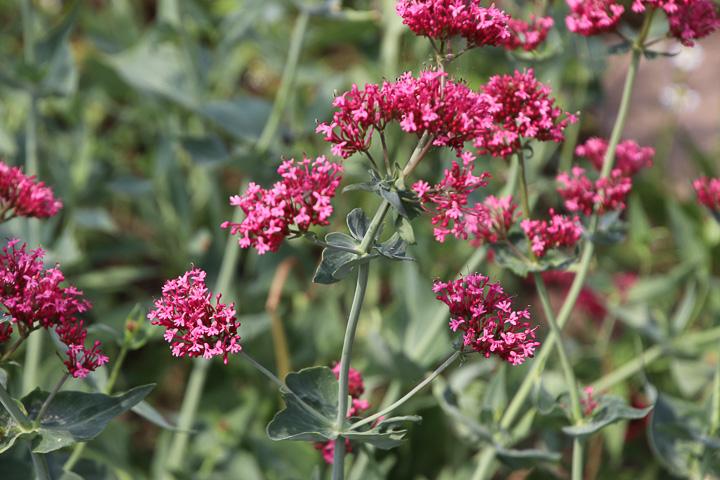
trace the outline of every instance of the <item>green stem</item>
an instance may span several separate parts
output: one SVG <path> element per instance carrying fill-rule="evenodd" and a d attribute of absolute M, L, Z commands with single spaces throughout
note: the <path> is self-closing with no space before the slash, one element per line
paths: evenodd
<path fill-rule="evenodd" d="M 583 480 L 584 476 L 583 462 L 584 454 L 584 444 L 582 439 L 576 438 L 573 440 L 572 461 L 572 471 L 571 476 L 572 480 Z"/>
<path fill-rule="evenodd" d="M 129 349 L 129 346 L 124 342 L 114 363 L 113 368 L 109 377 L 103 389 L 103 394 L 109 395 L 112 391 L 119 376 L 120 371 L 125 359 Z"/>
<path fill-rule="evenodd" d="M 630 101 L 642 52 L 642 47 L 648 34 L 654 9 L 648 8 L 641 31 L 634 44 L 633 51 L 625 82 L 620 104 L 604 161 L 601 176 L 607 177 L 611 171 L 614 164 L 616 148 L 619 142 L 629 109 Z M 523 409 L 525 402 L 531 391 L 534 384 L 540 377 L 545 363 L 557 340 L 556 334 L 552 331 L 540 349 L 528 372 L 514 396 L 500 421 L 500 428 L 509 429 Z M 578 269 L 564 302 L 557 316 L 557 325 L 561 330 L 568 320 L 586 280 L 594 253 L 594 244 L 589 239 L 584 242 Z M 474 480 L 481 480 L 489 478 L 492 473 L 492 462 L 484 462 L 479 464 L 474 476 Z M 598 217 L 595 213 L 591 218 L 588 239 L 597 231 Z M 485 454 L 481 454 L 481 460 Z"/>
<path fill-rule="evenodd" d="M 281 389 L 286 389 L 286 385 L 275 375 L 243 350 L 240 354 L 255 368 L 260 372 L 272 382 Z"/>
<path fill-rule="evenodd" d="M 309 19 L 309 14 L 306 9 L 302 8 L 295 21 L 290 40 L 290 45 L 288 55 L 283 72 L 279 89 L 276 95 L 272 110 L 264 127 L 256 146 L 257 151 L 261 153 L 266 152 L 269 148 L 278 128 L 292 89 L 296 75 L 296 71 Z"/>
<path fill-rule="evenodd" d="M 519 165 L 520 187 L 521 206 L 522 204 L 524 218 L 529 219 L 531 215 L 531 212 L 529 202 L 529 197 L 527 179 L 526 167 L 523 154 L 521 148 L 517 153 L 518 165 Z"/>
<path fill-rule="evenodd" d="M 33 422 L 34 429 L 40 426 L 40 423 L 51 403 L 54 398 L 60 390 L 69 377 L 69 373 L 65 373 L 55 386 L 41 406 Z"/>
<path fill-rule="evenodd" d="M 52 480 L 49 471 L 46 459 L 44 455 L 33 452 L 31 446 L 29 446 L 32 461 L 36 480 Z"/>
<path fill-rule="evenodd" d="M 370 424 L 377 419 L 388 414 L 406 402 L 431 382 L 446 369 L 461 355 L 461 351 L 456 351 L 451 355 L 425 379 L 401 398 L 375 414 L 353 424 L 350 428 L 350 430 L 354 430 L 364 425 Z"/>
<path fill-rule="evenodd" d="M 0 383 L 0 402 L 13 419 L 21 429 L 28 432 L 33 430 L 33 423 L 19 407 L 15 401 Z"/>

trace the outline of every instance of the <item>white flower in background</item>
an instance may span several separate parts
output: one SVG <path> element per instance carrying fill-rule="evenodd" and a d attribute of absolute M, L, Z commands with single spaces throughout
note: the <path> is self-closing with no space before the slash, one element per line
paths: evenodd
<path fill-rule="evenodd" d="M 701 99 L 699 93 L 685 84 L 671 84 L 663 87 L 660 93 L 660 102 L 664 107 L 678 115 L 690 113 L 696 110 L 699 106 Z"/>
<path fill-rule="evenodd" d="M 671 58 L 671 61 L 674 67 L 685 72 L 690 72 L 697 69 L 703 63 L 704 57 L 704 50 L 700 45 L 696 44 L 693 48 L 686 47 L 682 47 L 679 54 Z"/>

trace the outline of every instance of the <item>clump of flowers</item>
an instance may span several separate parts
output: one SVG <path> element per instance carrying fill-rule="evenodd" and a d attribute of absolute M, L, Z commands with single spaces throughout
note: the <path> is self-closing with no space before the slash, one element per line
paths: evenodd
<path fill-rule="evenodd" d="M 532 14 L 528 22 L 520 19 L 510 18 L 508 24 L 510 35 L 503 43 L 504 47 L 509 50 L 522 49 L 526 51 L 532 51 L 545 41 L 549 32 L 555 24 L 551 17 L 537 17 Z"/>
<path fill-rule="evenodd" d="M 17 328 L 20 339 L 11 349 L 16 347 L 33 331 L 39 328 L 54 329 L 60 339 L 67 347 L 65 364 L 70 374 L 77 378 L 85 377 L 89 372 L 108 362 L 108 357 L 102 354 L 99 342 L 95 342 L 92 348 L 86 350 L 85 343 L 87 333 L 82 320 L 76 316 L 92 308 L 90 303 L 83 298 L 83 293 L 72 285 L 60 286 L 66 279 L 58 266 L 46 270 L 43 264 L 44 252 L 41 248 L 28 251 L 26 244 L 20 244 L 20 240 L 14 239 L 9 241 L 0 254 L 0 302 L 3 306 L 8 320 L 2 324 L 0 331 L 0 342 L 3 343 L 10 339 L 14 329 Z"/>
<path fill-rule="evenodd" d="M 48 218 L 54 216 L 62 207 L 62 202 L 54 197 L 53 191 L 42 182 L 37 180 L 32 176 L 26 176 L 20 168 L 9 166 L 0 160 L 0 223 L 15 217 L 25 217 Z"/>
<path fill-rule="evenodd" d="M 693 182 L 693 187 L 696 193 L 699 202 L 715 213 L 720 213 L 720 178 L 716 178 L 700 177 Z"/>
<path fill-rule="evenodd" d="M 474 209 L 474 215 L 468 216 L 466 226 L 468 233 L 474 237 L 475 244 L 484 244 L 482 243 L 494 244 L 500 241 L 507 239 L 509 231 L 518 219 L 519 213 L 517 210 L 518 206 L 513 201 L 512 195 L 500 198 L 490 195 L 481 203 L 476 205 Z"/>
<path fill-rule="evenodd" d="M 548 250 L 559 248 L 570 248 L 576 246 L 582 235 L 582 228 L 577 217 L 570 218 L 556 213 L 553 209 L 550 209 L 550 221 L 525 219 L 521 223 L 521 227 L 530 242 L 531 250 L 536 257 L 541 258 L 545 256 Z"/>
<path fill-rule="evenodd" d="M 474 143 L 481 153 L 496 156 L 507 156 L 522 148 L 522 140 L 537 139 L 535 140 L 561 142 L 564 138 L 563 131 L 569 123 L 575 121 L 575 117 L 555 105 L 555 100 L 551 95 L 551 89 L 537 80 L 533 68 L 523 72 L 517 71 L 512 75 L 494 75 L 483 88 L 484 93 L 490 96 L 498 107 L 493 112 L 493 127 L 483 132 Z"/>
<path fill-rule="evenodd" d="M 443 181 L 432 187 L 426 182 L 421 180 L 415 183 L 412 187 L 426 211 L 430 212 L 433 216 L 431 221 L 434 226 L 434 237 L 439 242 L 443 243 L 448 235 L 452 235 L 459 239 L 468 239 L 468 223 L 473 224 L 476 211 L 468 206 L 468 196 L 477 189 L 487 185 L 488 172 L 484 172 L 479 176 L 473 175 L 474 157 L 466 151 L 463 155 L 463 166 L 454 161 L 450 169 L 445 169 Z"/>
<path fill-rule="evenodd" d="M 508 25 L 509 17 L 506 13 L 492 5 L 486 8 L 481 6 L 478 0 L 399 0 L 396 6 L 396 11 L 402 18 L 404 23 L 417 35 L 439 40 L 445 40 L 458 36 L 463 37 L 470 46 L 497 45 L 503 44 L 509 37 Z"/>
<path fill-rule="evenodd" d="M 370 408 L 369 401 L 358 398 L 363 394 L 365 389 L 363 379 L 361 373 L 357 370 L 351 367 L 349 370 L 348 383 L 348 393 L 351 398 L 351 404 L 347 416 L 349 418 L 356 417 Z M 322 453 L 323 458 L 327 464 L 332 464 L 334 456 L 334 440 L 329 440 L 325 442 L 315 442 L 314 447 Z M 340 373 L 340 362 L 335 364 L 332 370 L 336 378 L 339 379 Z M 347 453 L 352 453 L 352 446 L 349 440 L 345 438 L 345 449 Z"/>
<path fill-rule="evenodd" d="M 333 210 L 331 200 L 334 196 L 341 180 L 342 166 L 328 161 L 323 155 L 313 160 L 306 158 L 299 162 L 292 159 L 283 162 L 277 170 L 282 178 L 269 189 L 264 189 L 252 182 L 244 194 L 231 197 L 230 204 L 242 209 L 245 214 L 245 219 L 239 223 L 227 221 L 222 224 L 221 228 L 230 228 L 231 234 L 240 236 L 238 243 L 243 248 L 254 247 L 259 254 L 278 250 L 283 240 L 292 233 L 291 226 L 297 232 L 306 232 L 312 225 L 327 225 Z"/>
<path fill-rule="evenodd" d="M 693 46 L 696 40 L 708 36 L 720 27 L 720 16 L 718 16 L 717 5 L 710 0 L 693 0 L 680 7 L 674 12 L 668 14 L 668 19 L 671 35 L 677 39 L 685 46 Z"/>
<path fill-rule="evenodd" d="M 373 132 L 383 132 L 388 122 L 398 121 L 403 131 L 420 135 L 426 132 L 432 135 L 434 145 L 461 149 L 464 143 L 474 139 L 491 126 L 490 111 L 498 108 L 488 96 L 473 91 L 464 84 L 448 79 L 445 72 L 430 70 L 421 72 L 417 78 L 408 72 L 404 74 L 395 82 L 385 82 L 380 86 L 368 83 L 363 90 L 355 86 L 335 99 L 334 105 L 337 109 L 331 122 L 318 124 L 316 131 L 324 135 L 324 140 L 333 144 L 332 154 L 345 158 L 357 152 L 365 152 L 370 148 Z"/>
<path fill-rule="evenodd" d="M 535 333 L 537 327 L 530 326 L 530 314 L 528 310 L 514 310 L 511 298 L 505 294 L 500 284 L 490 282 L 488 277 L 477 273 L 448 282 L 435 281 L 433 288 L 437 299 L 448 305 L 450 312 L 450 327 L 453 332 L 463 331 L 463 345 L 482 354 L 487 358 L 494 354 L 513 365 L 521 364 L 528 358 L 533 357 L 535 350 L 539 345 Z"/>
<path fill-rule="evenodd" d="M 583 408 L 583 416 L 591 416 L 596 409 L 598 408 L 599 404 L 594 396 L 594 389 L 591 385 L 583 388 L 584 397 L 580 401 Z"/>
<path fill-rule="evenodd" d="M 620 169 L 623 174 L 629 176 L 634 175 L 644 168 L 648 168 L 652 166 L 655 153 L 654 148 L 648 146 L 642 147 L 636 142 L 632 140 L 624 140 L 617 145 L 615 153 L 615 157 L 614 168 Z M 580 157 L 588 159 L 598 171 L 602 170 L 604 159 L 608 146 L 607 140 L 597 137 L 592 137 L 582 144 L 576 147 L 575 154 Z"/>
<path fill-rule="evenodd" d="M 171 344 L 172 356 L 183 357 L 181 356 L 210 358 L 214 356 L 222 356 L 226 365 L 228 361 L 228 354 L 241 352 L 240 337 L 236 331 L 241 324 L 237 321 L 234 305 L 221 303 L 221 294 L 213 295 L 205 285 L 206 272 L 198 268 L 193 268 L 177 278 L 168 280 L 162 288 L 162 297 L 154 302 L 154 308 L 146 315 L 152 324 L 165 327 L 164 339 Z"/>
<path fill-rule="evenodd" d="M 624 209 L 627 196 L 632 188 L 632 182 L 630 178 L 624 175 L 620 169 L 613 169 L 609 177 L 597 179 L 594 183 L 587 177 L 583 168 L 579 167 L 573 167 L 570 173 L 562 171 L 557 177 L 558 185 L 558 192 L 565 201 L 565 207 L 572 212 L 580 212 L 587 216 L 591 215 L 595 209 L 601 214 L 611 211 Z"/>
<path fill-rule="evenodd" d="M 615 29 L 625 9 L 622 5 L 617 4 L 614 0 L 566 0 L 571 12 L 566 18 L 566 25 L 570 31 L 583 36 L 592 36 L 611 31 Z"/>

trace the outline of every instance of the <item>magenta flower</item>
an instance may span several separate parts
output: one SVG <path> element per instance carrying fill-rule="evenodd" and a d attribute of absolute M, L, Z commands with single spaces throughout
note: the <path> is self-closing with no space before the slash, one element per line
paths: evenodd
<path fill-rule="evenodd" d="M 15 217 L 29 217 L 46 218 L 54 216 L 62 207 L 62 202 L 54 197 L 53 191 L 42 182 L 35 181 L 35 177 L 27 177 L 19 167 L 11 167 L 0 160 L 0 223 Z"/>
<path fill-rule="evenodd" d="M 476 215 L 468 215 L 466 223 L 468 233 L 475 238 L 474 244 L 478 245 L 486 243 L 490 244 L 494 244 L 507 239 L 510 228 L 514 225 L 519 216 L 518 207 L 513 201 L 512 196 L 508 196 L 500 198 L 490 195 L 480 204 L 476 204 L 474 211 Z"/>
<path fill-rule="evenodd" d="M 700 204 L 704 205 L 714 213 L 720 213 L 720 178 L 714 178 L 700 177 L 693 182 L 693 187 L 697 195 L 698 201 Z"/>
<path fill-rule="evenodd" d="M 348 392 L 351 397 L 355 399 L 360 397 L 364 392 L 364 385 L 363 378 L 360 372 L 354 368 L 350 367 L 349 371 L 348 382 Z M 337 379 L 339 379 L 340 373 L 340 363 L 337 361 L 332 369 L 333 373 Z"/>
<path fill-rule="evenodd" d="M 650 147 L 642 147 L 632 140 L 624 140 L 617 145 L 615 155 L 614 168 L 620 169 L 623 174 L 627 176 L 634 175 L 644 168 L 650 168 L 653 164 L 653 159 L 655 152 L 654 148 Z M 607 140 L 597 137 L 592 137 L 582 144 L 576 147 L 575 154 L 580 157 L 588 159 L 599 172 L 602 168 L 607 150 L 608 144 Z"/>
<path fill-rule="evenodd" d="M 374 131 L 382 132 L 390 121 L 398 122 L 402 130 L 420 136 L 426 132 L 432 135 L 434 145 L 461 149 L 464 143 L 474 139 L 491 126 L 490 113 L 498 108 L 489 96 L 474 92 L 465 85 L 446 78 L 447 73 L 429 70 L 421 72 L 417 79 L 408 72 L 404 74 L 395 82 L 385 82 L 380 86 L 368 83 L 361 91 L 356 85 L 335 99 L 334 105 L 337 109 L 331 122 L 318 124 L 316 131 L 324 135 L 324 140 L 333 144 L 332 154 L 346 158 L 357 152 L 367 151 L 370 147 Z"/>
<path fill-rule="evenodd" d="M 594 182 L 587 177 L 583 168 L 579 167 L 573 167 L 571 173 L 562 172 L 557 176 L 558 192 L 565 201 L 565 207 L 572 212 L 580 212 L 587 216 L 591 215 L 596 208 L 599 215 L 610 211 L 623 210 L 626 205 L 626 198 L 632 188 L 632 180 L 619 169 L 613 169 L 609 177 L 605 178 L 600 178 Z"/>
<path fill-rule="evenodd" d="M 716 30 L 720 28 L 720 16 L 716 4 L 710 0 L 695 0 L 689 1 L 685 4 L 678 7 L 676 11 L 672 13 L 668 13 L 668 18 L 671 35 L 678 39 L 684 46 L 694 46 L 694 40 L 706 37 Z"/>
<path fill-rule="evenodd" d="M 515 71 L 514 75 L 503 75 L 493 76 L 483 88 L 484 93 L 490 96 L 499 107 L 493 111 L 493 128 L 485 131 L 475 142 L 475 146 L 482 152 L 496 156 L 508 156 L 520 149 L 522 140 L 532 139 L 559 142 L 564 139 L 563 131 L 568 124 L 575 121 L 575 117 L 555 106 L 555 99 L 550 96 L 552 90 L 535 79 L 533 68 L 523 72 Z"/>
<path fill-rule="evenodd" d="M 454 161 L 450 169 L 445 169 L 443 181 L 432 187 L 425 181 L 418 181 L 412 187 L 418 196 L 425 210 L 433 215 L 431 222 L 434 226 L 434 237 L 439 242 L 443 243 L 448 235 L 452 235 L 459 239 L 468 239 L 468 222 L 474 225 L 475 220 L 470 218 L 476 215 L 474 209 L 469 206 L 468 196 L 477 189 L 487 185 L 486 178 L 490 177 L 487 171 L 476 177 L 472 172 L 474 165 L 474 157 L 465 151 L 463 167 Z"/>
<path fill-rule="evenodd" d="M 583 36 L 591 36 L 609 32 L 615 30 L 624 12 L 624 6 L 617 4 L 615 0 L 566 0 L 571 12 L 566 18 L 566 25 L 570 31 Z"/>
<path fill-rule="evenodd" d="M 535 339 L 535 328 L 529 324 L 530 314 L 528 310 L 513 310 L 511 297 L 505 294 L 500 284 L 490 282 L 488 277 L 476 273 L 448 282 L 435 281 L 432 291 L 438 294 L 436 298 L 446 304 L 450 311 L 450 327 L 453 332 L 460 330 L 463 334 L 463 345 L 482 354 L 487 358 L 493 354 L 515 366 L 521 364 L 528 358 L 533 357 L 536 347 L 541 344 Z"/>
<path fill-rule="evenodd" d="M 245 219 L 240 223 L 227 221 L 222 223 L 221 228 L 230 228 L 231 234 L 240 236 L 238 244 L 243 248 L 254 247 L 260 255 L 269 251 L 274 252 L 278 250 L 283 240 L 292 233 L 291 228 L 298 232 L 306 232 L 312 225 L 327 225 L 333 212 L 331 201 L 341 181 L 342 166 L 328 161 L 323 155 L 313 160 L 305 158 L 299 163 L 293 159 L 283 162 L 277 170 L 282 178 L 269 189 L 264 189 L 254 183 L 250 183 L 246 192 L 242 195 L 237 195 L 230 198 L 231 205 L 241 208 L 245 214 Z"/>
<path fill-rule="evenodd" d="M 577 217 L 570 218 L 555 213 L 551 208 L 549 212 L 551 218 L 549 222 L 545 220 L 534 220 L 526 219 L 521 222 L 521 227 L 530 242 L 531 249 L 535 256 L 540 258 L 544 257 L 548 250 L 559 248 L 571 248 L 575 246 L 581 238 L 582 234 L 582 228 Z"/>
<path fill-rule="evenodd" d="M 508 25 L 509 15 L 493 6 L 483 8 L 478 0 L 399 0 L 396 6 L 396 11 L 402 18 L 404 23 L 417 35 L 439 40 L 446 40 L 456 36 L 464 37 L 469 46 L 500 45 L 504 43 L 509 36 Z"/>
<path fill-rule="evenodd" d="M 532 51 L 545 41 L 549 32 L 554 25 L 553 17 L 536 17 L 531 14 L 529 22 L 520 19 L 510 18 L 508 22 L 510 32 L 510 36 L 504 41 L 503 46 L 507 49 L 511 50 L 522 49 L 526 51 Z"/>
<path fill-rule="evenodd" d="M 226 365 L 228 361 L 228 354 L 241 352 L 240 337 L 236 331 L 241 324 L 237 321 L 234 305 L 221 303 L 221 294 L 213 295 L 205 285 L 206 273 L 197 267 L 174 279 L 168 280 L 163 286 L 162 297 L 154 302 L 154 309 L 149 312 L 147 316 L 151 324 L 165 327 L 164 339 L 170 344 L 173 356 L 202 357 L 206 359 L 221 355 Z"/>
<path fill-rule="evenodd" d="M 90 303 L 82 297 L 83 293 L 72 285 L 62 287 L 65 278 L 58 266 L 46 270 L 43 264 L 44 250 L 38 249 L 28 252 L 26 244 L 20 244 L 19 240 L 15 239 L 9 241 L 0 254 L 0 301 L 5 309 L 5 314 L 9 321 L 3 323 L 0 329 L 0 342 L 7 342 L 16 326 L 20 336 L 25 337 L 38 328 L 54 329 L 63 343 L 68 347 L 67 353 L 68 359 L 65 363 L 70 374 L 77 378 L 85 377 L 89 372 L 108 362 L 108 358 L 99 349 L 100 343 L 96 342 L 89 351 L 84 345 L 87 334 L 83 321 L 76 316 L 90 309 Z"/>

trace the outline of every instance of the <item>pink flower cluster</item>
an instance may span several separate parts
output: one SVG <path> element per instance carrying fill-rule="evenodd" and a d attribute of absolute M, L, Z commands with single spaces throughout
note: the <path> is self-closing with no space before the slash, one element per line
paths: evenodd
<path fill-rule="evenodd" d="M 221 228 L 230 228 L 231 234 L 240 236 L 238 244 L 243 248 L 254 247 L 260 255 L 269 251 L 276 252 L 285 237 L 290 235 L 292 225 L 300 232 L 305 232 L 313 225 L 327 225 L 333 210 L 331 200 L 334 196 L 341 180 L 342 166 L 328 161 L 322 155 L 313 161 L 305 157 L 300 163 L 292 159 L 283 162 L 277 170 L 282 179 L 274 184 L 271 189 L 264 189 L 252 182 L 244 194 L 231 197 L 230 204 L 242 209 L 246 218 L 240 223 L 227 221 L 221 224 Z"/>
<path fill-rule="evenodd" d="M 510 18 L 508 24 L 510 35 L 503 44 L 505 48 L 510 50 L 521 49 L 528 51 L 536 49 L 539 45 L 545 41 L 549 32 L 554 25 L 553 17 L 537 17 L 531 15 L 529 22 L 520 19 Z"/>
<path fill-rule="evenodd" d="M 642 147 L 632 140 L 624 140 L 617 145 L 615 153 L 615 157 L 614 168 L 620 169 L 623 174 L 629 176 L 634 175 L 644 168 L 652 167 L 655 150 L 651 147 Z M 597 137 L 592 137 L 576 148 L 575 153 L 577 156 L 588 159 L 599 172 L 602 168 L 604 159 L 608 146 L 607 140 Z"/>
<path fill-rule="evenodd" d="M 712 211 L 720 214 L 720 178 L 712 178 L 702 177 L 697 179 L 692 183 L 699 202 L 704 205 Z"/>
<path fill-rule="evenodd" d="M 619 169 L 613 169 L 609 177 L 596 179 L 595 183 L 587 177 L 583 168 L 579 167 L 573 167 L 570 174 L 562 171 L 557 177 L 558 185 L 558 192 L 565 201 L 565 207 L 572 212 L 580 212 L 587 216 L 591 215 L 596 208 L 599 214 L 624 209 L 627 196 L 632 188 L 632 180 Z"/>
<path fill-rule="evenodd" d="M 361 413 L 369 409 L 370 405 L 368 401 L 359 398 L 365 391 L 363 379 L 361 373 L 351 367 L 349 370 L 348 385 L 348 392 L 351 398 L 351 403 L 347 417 L 350 418 L 359 416 Z M 318 450 L 322 452 L 323 458 L 327 464 L 332 464 L 334 457 L 334 441 L 330 440 L 326 442 L 316 442 L 314 446 Z M 340 375 L 340 362 L 335 364 L 332 370 L 337 379 Z M 349 440 L 345 439 L 345 449 L 347 453 L 352 453 L 352 446 Z"/>
<path fill-rule="evenodd" d="M 530 314 L 528 310 L 513 310 L 512 299 L 505 294 L 500 284 L 490 282 L 488 277 L 475 273 L 450 282 L 435 281 L 433 289 L 438 299 L 446 304 L 450 311 L 450 327 L 453 332 L 462 331 L 464 345 L 482 354 L 487 358 L 492 354 L 514 365 L 522 364 L 527 358 L 532 358 L 539 343 L 535 338 L 535 328 L 529 324 Z"/>
<path fill-rule="evenodd" d="M 582 228 L 577 217 L 570 218 L 557 214 L 551 208 L 549 212 L 551 218 L 549 222 L 545 220 L 534 220 L 526 219 L 521 222 L 521 227 L 530 242 L 531 249 L 534 254 L 540 258 L 544 257 L 548 250 L 555 248 L 570 248 L 575 246 L 582 236 Z"/>
<path fill-rule="evenodd" d="M 427 132 L 432 135 L 434 145 L 460 149 L 466 141 L 474 140 L 483 131 L 490 127 L 489 112 L 497 108 L 488 96 L 474 92 L 465 85 L 448 79 L 445 71 L 422 71 L 417 78 L 406 72 L 396 82 L 385 82 L 381 85 L 367 84 L 363 90 L 355 86 L 335 99 L 334 105 L 337 109 L 331 123 L 320 123 L 315 130 L 324 135 L 324 140 L 333 144 L 332 154 L 346 158 L 357 152 L 366 151 L 370 148 L 373 132 L 378 131 L 382 132 L 389 121 L 398 121 L 403 131 L 420 135 Z"/>
<path fill-rule="evenodd" d="M 425 36 L 433 39 L 444 40 L 457 36 L 463 37 L 470 46 L 497 45 L 503 44 L 510 36 L 508 29 L 509 15 L 493 6 L 483 8 L 478 0 L 399 0 L 396 6 L 397 13 L 402 17 L 403 21 L 416 35 Z"/>
<path fill-rule="evenodd" d="M 515 223 L 519 215 L 517 211 L 518 206 L 513 201 L 512 196 L 508 196 L 500 198 L 491 195 L 486 197 L 482 204 L 476 204 L 474 211 L 474 215 L 469 216 L 466 223 L 468 233 L 475 238 L 474 244 L 481 244 L 486 243 L 493 244 L 506 239 L 510 229 Z"/>
<path fill-rule="evenodd" d="M 570 31 L 583 36 L 592 36 L 611 31 L 615 29 L 625 9 L 622 5 L 617 4 L 615 0 L 566 0 L 570 10 L 570 14 L 565 18 L 567 27 Z"/>
<path fill-rule="evenodd" d="M 0 329 L 0 343 L 9 340 L 15 325 L 23 338 L 37 328 L 54 329 L 60 339 L 68 348 L 67 352 L 68 359 L 64 362 L 70 374 L 77 378 L 85 377 L 91 371 L 108 362 L 108 358 L 100 350 L 100 342 L 96 341 L 90 350 L 84 347 L 87 333 L 83 321 L 76 316 L 87 311 L 91 306 L 89 302 L 82 298 L 82 292 L 73 286 L 61 286 L 65 278 L 59 267 L 45 269 L 43 264 L 44 252 L 41 248 L 27 252 L 27 246 L 15 239 L 9 241 L 0 254 L 0 302 L 5 309 L 8 321 L 3 323 Z"/>
<path fill-rule="evenodd" d="M 463 152 L 463 167 L 454 161 L 450 169 L 445 169 L 443 181 L 432 187 L 426 182 L 421 180 L 415 183 L 412 188 L 418 196 L 425 210 L 433 215 L 431 222 L 434 226 L 434 236 L 437 241 L 442 243 L 448 235 L 452 235 L 459 239 L 468 239 L 468 225 L 477 225 L 474 217 L 478 214 L 468 204 L 468 196 L 477 189 L 487 185 L 486 178 L 490 177 L 486 171 L 476 177 L 472 172 L 474 165 L 474 156 L 468 152 Z"/>
<path fill-rule="evenodd" d="M 687 46 L 693 46 L 695 40 L 708 36 L 720 27 L 720 18 L 716 4 L 711 0 L 633 0 L 632 10 L 636 12 L 643 12 L 648 6 L 663 10 L 667 16 L 670 27 L 670 34 Z"/>
<path fill-rule="evenodd" d="M 205 285 L 206 272 L 198 268 L 194 268 L 177 278 L 166 281 L 162 289 L 162 297 L 154 302 L 154 309 L 149 312 L 147 317 L 153 325 L 165 327 L 164 339 L 170 344 L 173 356 L 202 357 L 206 359 L 221 355 L 226 365 L 228 361 L 228 354 L 241 352 L 240 337 L 236 331 L 240 325 L 236 318 L 234 304 L 221 304 L 221 294 L 213 295 Z"/>
<path fill-rule="evenodd" d="M 580 401 L 583 408 L 583 414 L 586 416 L 591 416 L 596 409 L 598 408 L 599 404 L 594 395 L 594 388 L 591 386 L 587 386 L 583 388 L 583 392 L 585 396 Z"/>
<path fill-rule="evenodd" d="M 27 177 L 19 167 L 11 167 L 0 160 L 0 223 L 14 217 L 29 217 L 46 218 L 54 216 L 62 207 L 62 202 L 54 197 L 53 191 L 42 182 L 37 182 L 34 177 Z"/>
<path fill-rule="evenodd" d="M 563 131 L 568 124 L 575 121 L 575 116 L 563 111 L 555 105 L 555 99 L 550 96 L 551 89 L 537 80 L 533 68 L 523 72 L 515 71 L 513 75 L 494 75 L 483 88 L 484 93 L 490 96 L 499 108 L 493 109 L 493 127 L 482 132 L 482 135 L 473 142 L 481 153 L 486 153 L 495 156 L 508 156 L 520 149 L 522 140 L 533 139 L 559 142 L 564 139 Z"/>

